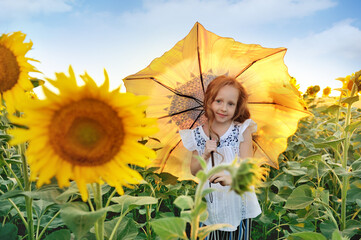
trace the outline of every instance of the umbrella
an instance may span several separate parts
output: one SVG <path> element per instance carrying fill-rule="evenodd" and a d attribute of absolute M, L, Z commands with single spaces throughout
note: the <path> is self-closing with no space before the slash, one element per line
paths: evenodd
<path fill-rule="evenodd" d="M 189 169 L 191 157 L 191 153 L 186 150 L 182 144 L 178 131 L 182 129 L 191 129 L 205 122 L 203 107 L 203 96 L 208 83 L 220 74 L 234 77 L 243 84 L 249 95 L 249 109 L 251 113 L 251 118 L 258 124 L 258 130 L 254 137 L 255 157 L 263 158 L 265 163 L 278 169 L 278 156 L 287 148 L 287 138 L 296 131 L 298 122 L 301 118 L 310 115 L 302 102 L 298 90 L 290 82 L 290 76 L 283 59 L 287 48 L 265 48 L 255 44 L 246 44 L 238 42 L 230 38 L 221 37 L 207 30 L 197 22 L 193 27 L 188 35 L 160 57 L 153 60 L 148 67 L 123 79 L 127 91 L 139 95 L 149 96 L 148 105 L 146 112 L 148 117 L 157 118 L 161 130 L 153 137 L 161 142 L 149 140 L 150 147 L 159 148 L 158 153 L 153 165 L 159 167 L 161 171 L 172 173 L 182 179 L 193 179 Z"/>

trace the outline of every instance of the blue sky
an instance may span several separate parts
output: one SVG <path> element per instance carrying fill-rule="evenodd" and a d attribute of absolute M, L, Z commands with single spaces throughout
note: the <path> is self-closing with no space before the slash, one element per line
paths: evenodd
<path fill-rule="evenodd" d="M 208 30 L 222 37 L 230 37 L 240 42 L 260 44 L 265 47 L 288 47 L 285 59 L 290 75 L 296 78 L 303 92 L 308 86 L 317 84 L 323 87 L 337 88 L 341 86 L 340 82 L 333 79 L 348 75 L 361 69 L 361 1 L 355 0 L 209 0 L 49 0 L 0 0 L 0 33 L 21 31 L 27 34 L 27 38 L 33 41 L 33 49 L 26 55 L 42 62 L 34 65 L 45 75 L 37 76 L 54 78 L 54 73 L 67 71 L 70 63 L 78 75 L 86 71 L 100 83 L 104 80 L 103 69 L 107 69 L 113 89 L 121 83 L 121 79 L 146 67 L 154 58 L 159 57 L 187 35 L 197 20 Z"/>

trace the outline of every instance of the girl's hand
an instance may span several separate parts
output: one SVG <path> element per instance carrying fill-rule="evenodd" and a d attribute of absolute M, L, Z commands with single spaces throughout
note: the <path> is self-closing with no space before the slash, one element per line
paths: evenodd
<path fill-rule="evenodd" d="M 217 148 L 217 141 L 215 140 L 207 140 L 205 145 L 205 149 L 204 153 L 202 157 L 206 160 L 210 158 L 211 154 L 211 152 L 215 152 Z"/>
<path fill-rule="evenodd" d="M 223 172 L 217 173 L 213 175 L 209 178 L 209 181 L 214 184 L 219 183 L 223 186 L 227 186 L 231 185 L 232 181 L 231 176 L 226 174 L 224 171 Z"/>

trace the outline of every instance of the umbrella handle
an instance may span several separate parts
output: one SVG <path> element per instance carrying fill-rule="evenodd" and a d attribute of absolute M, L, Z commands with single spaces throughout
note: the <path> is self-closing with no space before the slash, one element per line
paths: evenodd
<path fill-rule="evenodd" d="M 212 167 L 216 166 L 215 165 L 214 160 L 214 151 L 212 151 L 211 154 L 211 159 Z M 212 140 L 210 133 L 209 136 L 210 134 L 209 139 Z"/>
<path fill-rule="evenodd" d="M 216 166 L 215 165 L 214 160 L 214 151 L 211 152 L 211 157 L 212 167 Z"/>

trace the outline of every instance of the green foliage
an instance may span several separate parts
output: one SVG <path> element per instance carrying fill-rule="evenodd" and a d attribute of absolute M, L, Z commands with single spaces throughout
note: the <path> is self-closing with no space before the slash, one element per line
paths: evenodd
<path fill-rule="evenodd" d="M 76 185 L 73 181 L 68 188 L 60 189 L 54 178 L 52 183 L 37 188 L 25 178 L 29 171 L 24 163 L 21 146 L 12 147 L 7 144 L 11 137 L 6 134 L 6 129 L 12 127 L 5 117 L 1 115 L 0 137 L 0 239 L 16 239 L 29 237 L 27 233 L 32 232 L 32 239 L 99 239 L 99 229 L 103 230 L 104 239 L 189 239 L 192 233 L 190 225 L 197 216 L 197 222 L 207 220 L 206 202 L 198 201 L 215 189 L 203 189 L 196 198 L 197 183 L 193 181 L 180 181 L 174 176 L 168 173 L 158 173 L 156 168 L 145 169 L 134 167 L 146 180 L 133 188 L 125 188 L 123 197 L 116 194 L 115 189 L 105 184 L 101 186 L 89 185 L 89 202 L 83 203 Z M 313 96 L 309 96 L 305 99 L 313 116 L 300 120 L 297 132 L 288 139 L 288 147 L 279 159 L 280 169 L 271 169 L 264 186 L 258 194 L 263 213 L 253 221 L 252 239 L 327 239 L 338 240 L 351 239 L 361 239 L 361 109 L 351 107 L 359 97 L 349 95 L 345 89 L 341 100 L 330 98 L 317 99 Z M 209 232 L 225 226 L 217 225 L 199 228 L 197 234 L 200 239 L 206 236 Z M 202 181 L 207 179 L 207 173 L 200 171 L 197 176 Z M 205 166 L 204 161 L 200 159 L 201 165 Z"/>
<path fill-rule="evenodd" d="M 258 236 L 258 239 L 277 239 L 281 238 L 294 239 L 359 239 L 361 235 L 361 229 L 360 206 L 358 202 L 361 197 L 360 167 L 361 163 L 361 137 L 360 124 L 361 110 L 349 106 L 359 98 L 353 97 L 343 98 L 344 104 L 334 105 L 335 98 L 308 99 L 308 103 L 313 116 L 300 120 L 297 132 L 288 139 L 288 149 L 279 157 L 280 169 L 272 169 L 263 190 L 258 195 L 263 210 L 262 215 L 257 218 L 254 225 L 252 236 Z"/>

